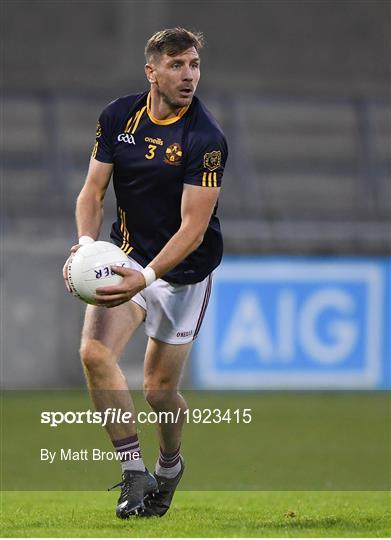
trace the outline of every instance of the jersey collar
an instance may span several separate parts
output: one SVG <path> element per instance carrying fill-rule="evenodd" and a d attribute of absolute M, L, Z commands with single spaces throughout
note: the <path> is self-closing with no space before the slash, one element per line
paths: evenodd
<path fill-rule="evenodd" d="M 181 108 L 177 116 L 166 119 L 157 119 L 152 113 L 150 109 L 151 95 L 149 91 L 147 98 L 147 113 L 150 119 L 154 124 L 161 125 L 169 125 L 174 123 L 181 119 L 183 115 L 187 112 L 189 106 Z"/>

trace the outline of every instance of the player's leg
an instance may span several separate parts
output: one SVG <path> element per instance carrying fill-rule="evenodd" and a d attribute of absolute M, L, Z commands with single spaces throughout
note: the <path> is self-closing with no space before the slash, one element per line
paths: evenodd
<path fill-rule="evenodd" d="M 160 453 L 156 464 L 155 477 L 158 482 L 159 492 L 148 504 L 149 515 L 164 515 L 168 509 L 183 472 L 184 465 L 180 452 L 182 429 L 184 421 L 184 413 L 187 408 L 185 400 L 178 391 L 181 375 L 193 342 L 199 332 L 208 303 L 211 287 L 211 276 L 201 282 L 190 285 L 181 285 L 158 280 L 145 290 L 145 296 L 148 307 L 146 322 L 146 331 L 150 338 L 148 344 L 144 365 L 145 395 L 152 408 L 157 412 L 172 412 L 176 417 L 179 410 L 178 419 L 174 422 L 162 422 L 157 426 L 160 445 Z"/>
<path fill-rule="evenodd" d="M 178 390 L 179 384 L 185 363 L 192 346 L 192 342 L 184 344 L 172 345 L 149 337 L 144 364 L 144 391 L 146 399 L 156 413 L 162 411 L 177 413 L 179 410 L 178 422 L 162 422 L 157 425 L 160 447 L 165 453 L 170 454 L 176 451 L 180 447 L 184 416 L 187 405 L 185 400 Z"/>
<path fill-rule="evenodd" d="M 150 337 L 146 353 L 144 373 L 144 390 L 146 399 L 155 412 L 172 412 L 176 421 L 160 421 L 157 426 L 160 447 L 160 451 L 154 474 L 158 484 L 158 493 L 148 500 L 144 514 L 150 516 L 163 516 L 169 509 L 177 486 L 182 476 L 184 469 L 184 464 L 180 452 L 181 439 L 184 420 L 184 412 L 187 408 L 186 402 L 178 390 L 179 384 L 185 363 L 191 349 L 192 343 L 173 345 Z"/>
<path fill-rule="evenodd" d="M 142 307 L 132 301 L 117 307 L 109 309 L 97 306 L 87 306 L 81 342 L 80 354 L 89 389 L 97 410 L 102 411 L 109 407 L 135 412 L 126 380 L 118 364 L 119 357 L 128 341 L 144 319 L 145 313 Z M 113 424 L 109 423 L 107 429 L 111 437 L 119 439 L 127 435 L 132 435 L 137 431 L 134 424 Z"/>
<path fill-rule="evenodd" d="M 146 329 L 149 339 L 144 362 L 144 388 L 146 399 L 155 411 L 168 411 L 177 412 L 180 408 L 181 412 L 178 418 L 178 422 L 174 424 L 159 424 L 158 430 L 161 449 L 166 453 L 172 453 L 178 450 L 180 443 L 185 411 L 187 407 L 185 400 L 178 391 L 178 387 L 185 363 L 195 339 L 201 327 L 208 303 L 211 290 L 211 276 L 207 276 L 203 281 L 192 285 L 180 285 L 168 283 L 159 279 L 146 289 L 145 294 L 148 307 L 148 313 L 146 321 Z"/>
<path fill-rule="evenodd" d="M 145 310 L 139 305 L 131 301 L 117 307 L 108 309 L 96 306 L 87 307 L 82 337 L 80 353 L 90 393 L 97 410 L 102 412 L 110 408 L 132 413 L 132 419 L 135 418 L 134 404 L 131 398 L 126 380 L 118 364 L 119 357 L 128 341 L 145 317 Z M 107 423 L 106 428 L 115 449 L 121 453 L 121 462 L 123 473 L 123 480 L 118 484 L 121 488 L 121 493 L 117 505 L 117 516 L 123 518 L 136 514 L 143 508 L 145 496 L 155 491 L 157 486 L 156 481 L 145 468 L 139 446 L 136 429 L 136 424 L 131 421 L 127 423 Z"/>

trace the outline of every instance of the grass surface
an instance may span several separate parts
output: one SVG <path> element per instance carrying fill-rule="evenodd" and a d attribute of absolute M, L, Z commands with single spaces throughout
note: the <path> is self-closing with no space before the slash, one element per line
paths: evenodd
<path fill-rule="evenodd" d="M 2 524 L 1 533 L 2 537 L 389 537 L 391 532 L 390 492 L 195 492 L 183 491 L 177 493 L 171 511 L 163 518 L 119 520 L 114 516 L 115 494 L 100 492 L 2 492 Z"/>

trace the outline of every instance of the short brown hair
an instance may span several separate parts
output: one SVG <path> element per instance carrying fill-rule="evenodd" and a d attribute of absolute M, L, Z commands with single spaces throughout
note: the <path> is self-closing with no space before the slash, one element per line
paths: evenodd
<path fill-rule="evenodd" d="M 167 54 L 169 56 L 173 56 L 182 52 L 192 47 L 198 52 L 203 46 L 204 41 L 203 34 L 199 32 L 193 32 L 181 27 L 177 27 L 172 29 L 166 29 L 156 32 L 148 41 L 145 48 L 145 56 L 147 62 L 163 54 Z"/>

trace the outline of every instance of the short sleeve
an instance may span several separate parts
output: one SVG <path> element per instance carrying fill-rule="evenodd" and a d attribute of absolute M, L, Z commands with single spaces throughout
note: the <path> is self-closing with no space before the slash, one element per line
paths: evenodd
<path fill-rule="evenodd" d="M 98 121 L 96 129 L 96 141 L 92 151 L 92 156 L 99 161 L 106 163 L 113 163 L 113 156 L 112 125 L 109 112 L 108 112 L 107 107 L 101 114 Z"/>
<path fill-rule="evenodd" d="M 185 174 L 183 182 L 188 184 L 205 187 L 220 187 L 228 154 L 227 144 L 224 135 L 219 132 L 211 132 L 207 137 L 203 136 L 202 140 L 196 141 L 189 145 L 187 152 L 188 156 Z"/>

